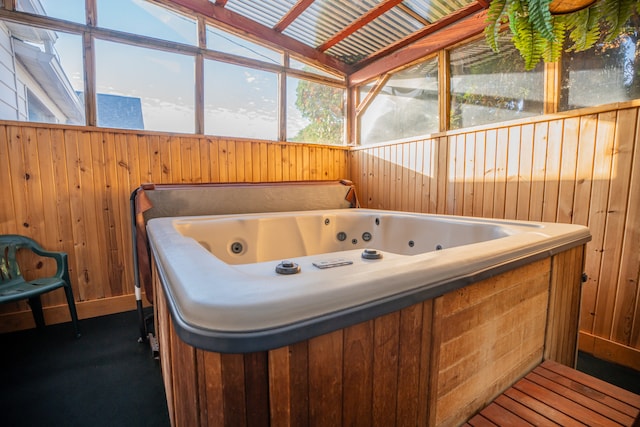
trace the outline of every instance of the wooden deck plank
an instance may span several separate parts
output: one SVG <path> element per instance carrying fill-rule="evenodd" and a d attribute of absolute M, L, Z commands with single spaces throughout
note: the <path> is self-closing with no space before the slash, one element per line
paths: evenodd
<path fill-rule="evenodd" d="M 524 392 L 514 387 L 512 387 L 503 394 L 517 401 L 555 423 L 559 424 L 565 427 L 583 426 L 584 424 L 579 422 L 560 411 L 554 408 Z"/>
<path fill-rule="evenodd" d="M 467 422 L 470 426 L 485 425 L 487 420 L 498 426 L 526 425 L 599 426 L 636 426 L 640 419 L 640 396 L 555 362 L 544 361 Z"/>
<path fill-rule="evenodd" d="M 626 390 L 581 372 L 551 361 L 544 361 L 540 366 L 569 378 L 574 381 L 581 383 L 595 390 L 613 397 L 626 403 L 640 410 L 640 395 L 635 394 Z"/>
<path fill-rule="evenodd" d="M 499 405 L 494 401 L 482 411 L 482 415 L 490 421 L 499 426 L 534 426 L 531 423 Z"/>
<path fill-rule="evenodd" d="M 503 394 L 494 400 L 497 404 L 517 415 L 531 424 L 538 426 L 561 426 L 548 418 L 517 401 Z"/>
<path fill-rule="evenodd" d="M 479 414 L 475 416 L 465 425 L 467 425 L 475 427 L 496 427 L 496 424 L 495 424 L 480 414 Z"/>
<path fill-rule="evenodd" d="M 574 402 L 597 413 L 598 414 L 623 425 L 630 425 L 634 418 L 606 405 L 591 397 L 587 396 L 546 378 L 538 374 L 539 368 L 525 377 L 533 382 Z"/>
<path fill-rule="evenodd" d="M 631 417 L 637 415 L 638 409 L 627 403 L 609 394 L 600 392 L 589 386 L 573 380 L 567 377 L 541 367 L 539 367 L 535 372 L 544 377 L 578 393 L 582 394 L 587 398 L 594 400 Z"/>

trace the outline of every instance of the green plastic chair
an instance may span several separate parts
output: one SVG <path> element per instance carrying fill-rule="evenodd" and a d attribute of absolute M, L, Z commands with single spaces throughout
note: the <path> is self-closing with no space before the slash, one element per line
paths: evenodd
<path fill-rule="evenodd" d="M 37 328 L 42 329 L 45 324 L 40 295 L 54 290 L 63 287 L 65 292 L 76 337 L 80 337 L 74 297 L 69 278 L 67 254 L 63 252 L 56 252 L 44 250 L 38 243 L 27 237 L 19 235 L 0 235 L 0 303 L 5 303 L 28 299 Z M 39 278 L 30 281 L 26 281 L 21 274 L 17 260 L 16 255 L 22 249 L 30 250 L 39 256 L 53 258 L 57 264 L 57 270 L 54 276 Z"/>

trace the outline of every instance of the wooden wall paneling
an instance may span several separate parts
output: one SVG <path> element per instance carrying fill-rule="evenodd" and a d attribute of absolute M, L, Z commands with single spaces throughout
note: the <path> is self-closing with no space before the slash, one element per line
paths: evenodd
<path fill-rule="evenodd" d="M 370 158 L 371 166 L 371 172 L 369 175 L 368 184 L 370 184 L 372 188 L 370 199 L 368 205 L 373 208 L 380 209 L 382 205 L 383 192 L 382 188 L 382 165 L 383 161 L 381 158 L 380 152 L 384 149 L 380 147 L 374 147 L 372 150 L 368 151 L 366 156 Z"/>
<path fill-rule="evenodd" d="M 391 166 L 394 170 L 394 179 L 391 185 L 391 202 L 395 210 L 402 210 L 406 203 L 403 203 L 403 191 L 408 184 L 408 182 L 404 179 L 405 175 L 404 158 L 404 147 L 402 143 L 396 143 L 391 146 L 392 154 L 392 164 Z"/>
<path fill-rule="evenodd" d="M 278 180 L 278 174 L 281 178 L 281 163 L 278 162 L 276 155 L 275 145 L 271 144 L 267 144 L 267 165 L 268 174 L 267 181 L 273 182 Z M 317 151 L 319 152 L 315 152 L 313 157 L 318 164 L 318 157 L 316 156 L 321 156 L 321 151 Z M 321 158 L 319 164 L 322 164 Z"/>
<path fill-rule="evenodd" d="M 455 212 L 455 208 L 456 194 L 455 190 L 456 170 L 456 165 L 457 139 L 454 135 L 450 137 L 447 137 L 446 149 L 447 153 L 445 166 L 446 170 L 444 178 L 445 187 L 446 189 L 445 204 L 443 207 L 443 213 L 452 214 Z"/>
<path fill-rule="evenodd" d="M 446 211 L 447 188 L 448 166 L 448 160 L 447 156 L 448 150 L 448 137 L 445 136 L 438 138 L 438 141 L 435 156 L 437 159 L 437 168 L 434 177 L 437 182 L 437 202 L 436 209 L 438 214 L 444 214 Z"/>
<path fill-rule="evenodd" d="M 629 190 L 633 152 L 634 138 L 636 133 L 637 109 L 625 109 L 618 111 L 615 127 L 615 135 L 612 142 L 611 151 L 611 170 L 609 198 L 607 208 L 605 238 L 603 247 L 601 272 L 596 304 L 596 313 L 601 314 L 595 317 L 594 330 L 595 334 L 602 337 L 611 337 L 617 284 L 619 275 L 623 240 Z"/>
<path fill-rule="evenodd" d="M 555 222 L 557 215 L 558 194 L 559 188 L 562 146 L 563 121 L 559 119 L 550 121 L 548 127 L 546 168 L 545 175 L 545 184 L 542 215 L 542 221 Z"/>
<path fill-rule="evenodd" d="M 344 364 L 346 368 L 343 373 L 343 386 L 345 391 L 343 405 L 343 425 L 353 426 L 358 425 L 374 425 L 372 404 L 373 388 L 374 330 L 374 324 L 372 320 L 355 325 L 344 330 Z"/>
<path fill-rule="evenodd" d="M 90 299 L 100 299 L 111 295 L 109 273 L 113 266 L 109 263 L 108 229 L 110 225 L 108 214 L 109 208 L 106 197 L 105 168 L 105 158 L 103 150 L 104 133 L 92 132 L 87 136 L 83 145 L 87 145 L 90 150 L 91 162 L 91 175 L 86 177 L 92 180 L 92 187 L 93 197 L 84 200 L 86 208 L 84 212 L 90 212 L 93 218 L 92 222 L 95 227 L 92 231 L 93 239 L 89 244 L 93 258 L 92 263 L 94 267 L 91 285 L 95 292 Z"/>
<path fill-rule="evenodd" d="M 470 132 L 465 135 L 464 146 L 464 165 L 463 192 L 464 196 L 462 205 L 463 207 L 463 215 L 468 216 L 472 216 L 475 209 L 474 202 L 475 173 L 476 153 L 475 145 L 476 146 L 475 132 Z"/>
<path fill-rule="evenodd" d="M 398 191 L 398 184 L 401 179 L 401 174 L 399 177 L 398 161 L 397 154 L 397 143 L 389 146 L 389 154 L 390 172 L 389 195 L 389 200 L 388 209 L 393 210 L 400 210 L 399 206 L 396 206 L 397 197 Z M 361 175 L 366 173 L 366 169 L 365 171 L 361 171 Z M 364 189 L 366 195 L 366 186 Z"/>
<path fill-rule="evenodd" d="M 485 154 L 486 152 L 486 134 L 483 130 L 475 134 L 474 170 L 473 171 L 473 209 L 472 216 L 483 217 L 484 189 Z"/>
<path fill-rule="evenodd" d="M 496 175 L 495 173 L 493 217 L 496 218 L 505 218 L 506 186 L 508 159 L 509 133 L 509 128 L 500 128 L 497 132 L 496 159 L 495 167 Z"/>
<path fill-rule="evenodd" d="M 424 336 L 422 329 L 425 325 L 423 317 L 423 304 L 419 303 L 409 307 L 401 311 L 398 334 L 399 341 L 398 354 L 397 390 L 395 426 L 418 425 L 417 421 L 423 404 L 419 400 L 420 372 L 422 358 L 426 356 L 421 352 L 422 340 Z"/>
<path fill-rule="evenodd" d="M 588 276 L 587 282 L 583 285 L 581 317 L 581 329 L 592 334 L 593 331 L 596 313 L 596 300 L 601 285 L 600 276 L 603 246 L 605 237 L 606 215 L 610 186 L 612 151 L 614 140 L 614 128 L 616 117 L 616 112 L 599 113 L 596 138 L 591 194 L 591 202 L 589 208 L 588 226 L 593 239 L 587 244 L 585 272 Z"/>
<path fill-rule="evenodd" d="M 196 373 L 196 361 L 195 348 L 187 345 L 178 337 L 177 333 L 171 333 L 169 337 L 171 352 L 171 362 L 172 366 L 178 368 L 171 371 L 172 378 L 171 382 L 175 390 L 180 390 L 180 395 L 174 395 L 174 418 L 175 426 L 198 426 L 200 421 L 198 414 L 200 413 L 199 396 L 198 377 Z"/>
<path fill-rule="evenodd" d="M 404 165 L 407 175 L 407 184 L 403 190 L 405 196 L 403 197 L 406 201 L 406 210 L 408 211 L 415 212 L 415 199 L 416 177 L 416 141 L 411 142 L 404 143 L 404 154 L 403 152 Z"/>
<path fill-rule="evenodd" d="M 632 162 L 626 220 L 622 245 L 622 253 L 618 281 L 617 294 L 615 299 L 614 318 L 611 338 L 615 341 L 636 348 L 640 348 L 640 312 L 638 308 L 640 301 L 640 258 L 637 254 L 640 254 L 640 115 L 636 124 L 633 153 L 630 155 Z"/>
<path fill-rule="evenodd" d="M 533 148 L 534 128 L 533 124 L 522 125 L 520 136 L 519 159 L 518 184 L 517 195 L 518 193 L 515 219 L 522 220 L 527 220 L 529 217 L 529 212 L 531 197 L 533 154 Z"/>
<path fill-rule="evenodd" d="M 166 397 L 170 422 L 172 426 L 176 426 L 175 415 L 175 400 L 173 392 L 175 388 L 173 382 L 172 350 L 170 336 L 172 332 L 171 327 L 172 327 L 167 304 L 159 280 L 156 263 L 152 261 L 152 278 L 155 291 L 153 295 L 154 302 L 153 306 L 154 312 L 154 322 L 156 329 L 156 334 L 160 348 L 162 352 L 162 357 L 160 358 L 161 370 Z"/>
<path fill-rule="evenodd" d="M 3 166 L 0 169 L 0 180 L 3 184 L 3 193 L 4 199 L 0 206 L 0 232 L 4 234 L 15 234 L 17 231 L 17 219 L 15 214 L 14 205 L 15 196 L 12 183 L 13 167 L 10 160 L 10 148 L 7 134 L 8 130 L 7 126 L 0 126 L 0 159 L 2 159 Z"/>
<path fill-rule="evenodd" d="M 66 130 L 65 135 L 66 161 L 69 171 L 68 177 L 69 181 L 68 194 L 71 213 L 72 213 L 72 231 L 74 246 L 73 256 L 75 260 L 74 269 L 70 272 L 72 283 L 75 279 L 77 286 L 77 292 L 74 294 L 78 301 L 86 300 L 85 285 L 88 279 L 88 256 L 86 250 L 88 235 L 85 225 L 86 219 L 82 214 L 83 210 L 82 197 L 83 190 L 81 186 L 80 169 L 82 166 L 78 153 L 78 138 L 79 132 L 75 130 Z"/>
<path fill-rule="evenodd" d="M 435 337 L 434 348 L 440 346 L 439 361 L 437 365 L 437 376 L 435 425 L 457 425 L 472 415 L 483 402 L 488 402 L 521 375 L 529 370 L 542 359 L 546 322 L 550 265 L 550 259 L 545 259 L 493 278 L 485 280 L 439 297 L 436 301 L 434 317 L 442 321 L 441 330 Z"/>
<path fill-rule="evenodd" d="M 367 152 L 364 157 L 364 161 L 366 162 L 366 174 L 363 178 L 363 182 L 366 186 L 367 190 L 367 206 L 370 208 L 375 208 L 377 201 L 378 195 L 377 193 L 378 189 L 375 182 L 377 177 L 378 172 L 376 168 L 378 162 L 375 160 L 376 148 L 373 149 Z"/>
<path fill-rule="evenodd" d="M 224 407 L 221 357 L 220 353 L 209 352 L 197 349 L 196 351 L 197 363 L 201 370 L 198 386 L 199 390 L 200 422 L 202 426 L 220 426 L 224 425 Z"/>
<path fill-rule="evenodd" d="M 453 197 L 453 210 L 451 213 L 455 215 L 464 215 L 465 189 L 465 150 L 466 134 L 459 134 L 455 139 L 455 149 L 452 149 L 453 158 L 451 162 L 453 167 L 454 173 L 450 184 L 453 188 L 454 192 Z"/>
<path fill-rule="evenodd" d="M 519 195 L 519 179 L 521 139 L 521 126 L 511 126 L 509 129 L 509 135 L 507 151 L 505 195 L 505 210 L 504 217 L 510 219 L 516 219 L 517 215 L 517 210 Z"/>
<path fill-rule="evenodd" d="M 428 195 L 428 187 L 425 188 L 424 181 L 425 183 L 425 167 L 423 163 L 424 159 L 424 150 L 426 145 L 424 141 L 418 141 L 414 143 L 415 155 L 415 187 L 413 192 L 414 204 L 414 212 L 423 212 L 422 201 L 422 195 L 425 191 Z M 382 185 L 380 185 L 381 189 Z"/>
<path fill-rule="evenodd" d="M 385 147 L 380 147 L 378 152 L 384 160 L 383 185 L 381 189 L 382 195 L 382 200 L 381 209 L 390 209 L 391 201 L 395 196 L 392 190 L 395 184 L 395 179 L 392 178 L 392 173 L 395 173 L 394 166 L 391 161 L 391 153 L 394 147 L 390 146 L 383 146 Z M 357 186 L 355 191 L 358 191 Z"/>
<path fill-rule="evenodd" d="M 530 191 L 529 213 L 527 219 L 533 221 L 541 221 L 542 217 L 545 189 L 545 181 L 546 169 L 548 122 L 539 122 L 534 124 L 532 171 L 532 181 Z"/>
<path fill-rule="evenodd" d="M 106 238 L 107 246 L 105 252 L 108 260 L 106 264 L 109 287 L 106 292 L 108 296 L 125 294 L 124 288 L 130 284 L 125 278 L 130 276 L 124 276 L 124 251 L 130 246 L 124 236 L 124 231 L 120 224 L 126 224 L 129 217 L 123 217 L 127 211 L 125 193 L 119 191 L 117 176 L 118 161 L 117 163 L 113 132 L 105 132 L 102 139 L 104 162 L 104 209 L 107 209 L 103 212 L 106 222 Z"/>
<path fill-rule="evenodd" d="M 560 179 L 558 191 L 558 202 L 556 218 L 556 222 L 568 223 L 572 223 L 575 185 L 577 162 L 579 131 L 579 125 L 580 121 L 579 117 L 573 117 L 564 120 L 561 156 Z"/>
<path fill-rule="evenodd" d="M 580 294 L 581 290 L 581 267 L 583 259 L 584 247 L 577 247 L 557 255 L 553 257 L 551 274 L 549 304 L 547 319 L 547 331 L 545 341 L 545 359 L 554 361 L 574 368 L 577 356 L 577 344 Z"/>
<path fill-rule="evenodd" d="M 344 390 L 342 373 L 343 359 L 343 331 L 340 330 L 313 338 L 308 341 L 308 376 L 309 386 L 308 393 L 310 426 L 337 426 L 342 424 L 342 403 Z"/>
<path fill-rule="evenodd" d="M 589 207 L 591 199 L 591 189 L 593 181 L 593 175 L 597 119 L 597 115 L 588 115 L 580 117 L 580 130 L 578 150 L 578 155 L 576 167 L 576 177 L 572 218 L 572 223 L 586 226 L 588 223 Z"/>
<path fill-rule="evenodd" d="M 373 382 L 372 409 L 373 426 L 388 426 L 395 425 L 397 407 L 398 373 L 399 349 L 400 339 L 399 335 L 400 319 L 400 312 L 395 312 L 384 316 L 374 319 L 374 339 Z"/>
<path fill-rule="evenodd" d="M 290 146 L 282 144 L 278 146 L 278 150 L 280 151 L 280 155 L 282 164 L 282 181 L 291 181 L 290 175 L 291 167 L 290 150 Z M 333 161 L 333 156 L 332 159 Z"/>
<path fill-rule="evenodd" d="M 481 216 L 489 218 L 493 217 L 493 211 L 495 192 L 496 160 L 497 136 L 497 130 L 493 129 L 491 130 L 487 130 L 485 139 L 484 156 L 483 188 L 482 214 Z"/>

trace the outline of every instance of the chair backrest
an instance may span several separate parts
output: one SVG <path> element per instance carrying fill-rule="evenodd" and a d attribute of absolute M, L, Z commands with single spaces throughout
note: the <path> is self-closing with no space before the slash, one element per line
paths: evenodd
<path fill-rule="evenodd" d="M 17 260 L 17 254 L 20 249 L 24 248 L 33 249 L 39 247 L 37 243 L 28 237 L 17 235 L 0 235 L 0 285 L 12 282 L 21 277 L 21 274 Z"/>

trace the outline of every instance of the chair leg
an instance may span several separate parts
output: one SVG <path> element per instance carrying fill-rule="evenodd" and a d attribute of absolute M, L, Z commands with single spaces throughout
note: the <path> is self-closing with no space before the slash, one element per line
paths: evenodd
<path fill-rule="evenodd" d="M 75 302 L 72 289 L 70 286 L 64 286 L 64 288 L 68 304 L 72 322 L 74 329 L 76 337 L 78 339 L 81 335 L 78 325 L 77 310 L 76 312 Z"/>
<path fill-rule="evenodd" d="M 36 326 L 39 329 L 43 329 L 45 325 L 44 317 L 42 307 L 40 296 L 39 295 L 34 297 L 28 299 L 28 300 Z"/>

